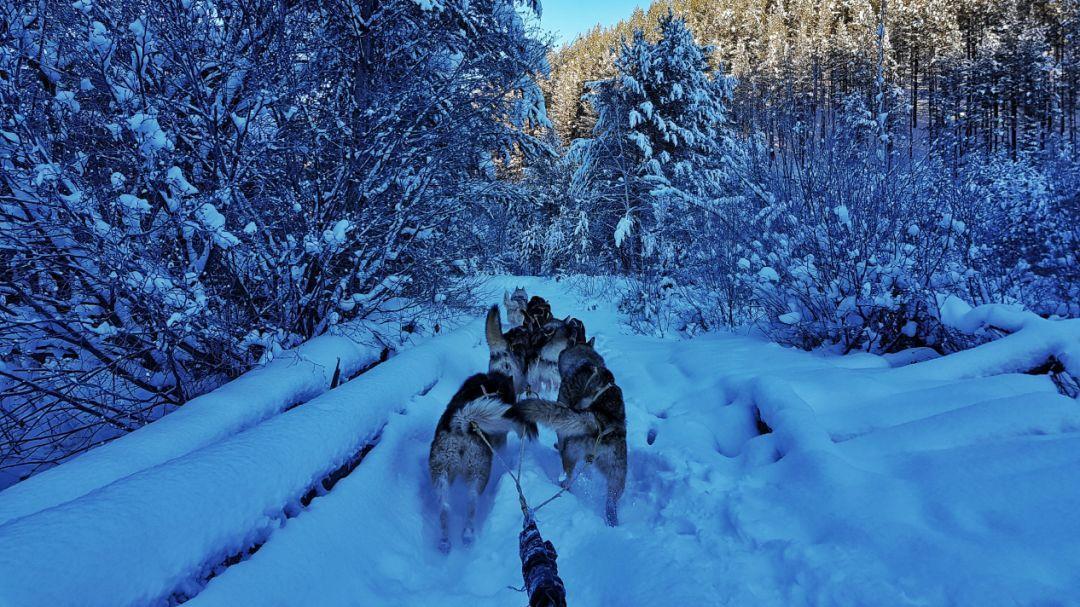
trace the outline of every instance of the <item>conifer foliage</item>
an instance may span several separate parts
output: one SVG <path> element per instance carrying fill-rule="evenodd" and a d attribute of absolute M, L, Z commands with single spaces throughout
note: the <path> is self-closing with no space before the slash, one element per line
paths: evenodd
<path fill-rule="evenodd" d="M 686 246 L 696 205 L 707 204 L 710 188 L 732 166 L 723 153 L 728 147 L 725 103 L 730 99 L 732 80 L 708 65 L 709 48 L 698 45 L 682 20 L 669 14 L 660 23 L 660 38 L 652 43 L 640 31 L 620 49 L 615 76 L 592 84 L 586 99 L 596 111 L 597 119 L 592 138 L 582 141 L 571 153 L 581 162 L 575 177 L 575 187 L 590 208 L 591 221 L 598 227 L 596 246 L 618 260 L 624 269 L 642 268 L 648 265 L 672 265 L 681 254 L 679 244 Z"/>

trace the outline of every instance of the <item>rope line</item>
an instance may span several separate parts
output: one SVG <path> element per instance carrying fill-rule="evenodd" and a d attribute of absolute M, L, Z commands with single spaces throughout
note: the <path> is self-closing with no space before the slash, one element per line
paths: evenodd
<path fill-rule="evenodd" d="M 557 492 L 534 508 L 530 507 L 521 485 L 520 481 L 525 444 L 525 440 L 519 440 L 520 449 L 517 475 L 488 440 L 485 434 L 476 422 L 471 422 L 472 428 L 480 437 L 484 443 L 510 476 L 513 480 L 519 499 L 519 506 L 525 519 L 526 523 L 533 520 L 536 512 L 565 493 L 571 488 L 579 473 L 595 461 L 599 445 L 604 436 L 610 433 L 610 430 L 598 433 L 594 442 L 592 453 L 585 460 L 584 465 L 575 467 L 571 472 L 565 485 Z"/>

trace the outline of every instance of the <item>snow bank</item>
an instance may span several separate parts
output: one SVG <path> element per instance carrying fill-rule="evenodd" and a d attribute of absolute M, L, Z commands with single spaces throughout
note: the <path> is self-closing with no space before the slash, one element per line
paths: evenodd
<path fill-rule="evenodd" d="M 1075 402 L 1056 393 L 1035 393 L 985 401 L 867 433 L 844 443 L 844 454 L 857 461 L 893 453 L 938 450 L 1002 440 L 1018 436 L 1064 434 L 1080 431 L 1080 409 Z"/>
<path fill-rule="evenodd" d="M 435 382 L 447 361 L 479 342 L 483 327 L 477 322 L 449 336 L 439 337 L 404 353 L 336 389 L 228 439 L 121 480 L 68 503 L 1 525 L 0 531 L 0 604 L 47 607 L 68 603 L 79 596 L 81 605 L 111 607 L 149 604 L 165 599 L 175 591 L 193 592 L 192 582 L 228 556 L 265 538 L 283 523 L 283 512 L 320 479 L 346 461 L 379 432 L 391 412 Z M 257 387 L 250 383 L 246 387 L 250 397 Z"/>
<path fill-rule="evenodd" d="M 760 413 L 760 419 L 771 428 L 770 437 L 780 458 L 792 451 L 798 450 L 813 451 L 831 451 L 833 443 L 828 434 L 818 421 L 814 411 L 803 399 L 799 397 L 788 382 L 773 378 L 762 378 L 751 382 L 747 396 Z"/>
<path fill-rule="evenodd" d="M 1080 319 L 1062 320 L 1046 320 L 1033 315 L 1003 314 L 1001 308 L 996 306 L 989 309 L 975 308 L 973 318 L 991 323 L 995 326 L 1016 332 L 968 350 L 958 352 L 939 358 L 914 364 L 895 370 L 894 378 L 913 381 L 930 379 L 950 380 L 1029 371 L 1047 362 L 1048 358 L 1055 357 L 1073 377 L 1080 377 Z M 969 318 L 968 327 L 976 326 L 975 322 Z"/>
<path fill-rule="evenodd" d="M 281 354 L 267 365 L 253 370 L 207 394 L 192 400 L 175 411 L 154 422 L 65 463 L 24 480 L 0 493 L 0 524 L 64 503 L 126 476 L 173 459 L 252 426 L 292 405 L 305 401 L 327 390 L 339 358 L 343 376 L 347 377 L 378 359 L 379 353 L 375 348 L 363 346 L 348 338 L 337 336 L 324 336 L 312 340 L 298 348 Z"/>

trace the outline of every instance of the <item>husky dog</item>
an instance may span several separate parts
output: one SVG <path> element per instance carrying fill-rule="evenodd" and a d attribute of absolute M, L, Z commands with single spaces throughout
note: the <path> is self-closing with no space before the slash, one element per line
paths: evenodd
<path fill-rule="evenodd" d="M 512 328 L 521 326 L 525 320 L 525 313 L 528 303 L 528 296 L 524 288 L 517 286 L 512 295 L 504 290 L 504 306 L 506 313 L 508 323 Z"/>
<path fill-rule="evenodd" d="M 563 350 L 585 340 L 584 326 L 580 320 L 569 318 L 558 320 L 553 316 L 549 302 L 538 296 L 532 296 L 526 308 L 524 326 L 528 329 L 530 340 L 530 348 L 526 361 L 526 384 L 530 390 L 541 394 L 554 392 L 558 390 L 560 378 L 557 368 L 558 357 Z"/>
<path fill-rule="evenodd" d="M 526 377 L 527 359 L 531 350 L 529 333 L 525 327 L 521 326 L 514 327 L 506 333 L 502 332 L 501 322 L 497 305 L 493 305 L 489 310 L 486 318 L 485 329 L 486 340 L 489 347 L 489 373 L 501 373 L 511 378 L 515 395 L 526 391 Z"/>
<path fill-rule="evenodd" d="M 524 313 L 524 323 L 530 330 L 535 331 L 540 329 L 554 318 L 552 314 L 550 304 L 544 299 L 538 296 L 533 296 L 527 303 Z"/>
<path fill-rule="evenodd" d="M 565 475 L 568 483 L 578 462 L 583 458 L 594 463 L 607 480 L 605 511 L 606 522 L 612 526 L 618 525 L 617 504 L 624 490 L 627 468 L 626 424 L 625 409 L 622 393 L 604 360 L 594 349 L 594 339 L 587 343 L 576 345 L 563 351 L 559 357 L 558 367 L 561 378 L 558 400 L 526 399 L 517 404 L 518 413 L 525 421 L 547 425 L 556 431 L 558 438 L 556 446 L 559 450 Z"/>
<path fill-rule="evenodd" d="M 507 431 L 516 430 L 521 437 L 536 437 L 536 425 L 519 417 L 514 406 L 515 396 L 510 378 L 500 373 L 475 374 L 467 379 L 452 399 L 438 422 L 429 455 L 430 476 L 439 501 L 441 534 L 438 548 L 446 554 L 450 549 L 448 530 L 450 485 L 459 474 L 468 485 L 468 507 L 462 540 L 465 545 L 471 544 L 474 534 L 473 523 L 478 495 L 483 492 L 489 479 L 492 462 L 492 447 L 497 448 L 505 444 Z"/>
<path fill-rule="evenodd" d="M 490 308 L 486 319 L 485 332 L 490 354 L 488 371 L 504 373 L 513 379 L 515 389 L 518 394 L 534 391 L 556 391 L 559 385 L 558 358 L 562 350 L 585 341 L 585 328 L 579 319 L 556 320 L 550 317 L 550 307 L 540 298 L 534 297 L 530 305 L 533 313 L 526 312 L 525 324 L 512 328 L 506 333 L 502 332 L 497 305 Z M 537 322 L 540 318 L 547 318 L 542 325 Z M 543 304 L 537 305 L 536 299 Z"/>
<path fill-rule="evenodd" d="M 568 317 L 563 320 L 551 320 L 531 334 L 532 356 L 526 363 L 526 384 L 533 390 L 541 394 L 558 392 L 561 376 L 558 367 L 559 357 L 564 350 L 585 342 L 586 338 L 584 323 L 577 319 Z"/>

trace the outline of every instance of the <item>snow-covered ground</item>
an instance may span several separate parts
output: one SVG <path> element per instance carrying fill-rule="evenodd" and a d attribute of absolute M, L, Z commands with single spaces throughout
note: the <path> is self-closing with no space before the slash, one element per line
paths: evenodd
<path fill-rule="evenodd" d="M 628 334 L 614 309 L 610 290 L 579 291 L 546 279 L 493 280 L 492 302 L 517 283 L 551 300 L 555 314 L 581 317 L 626 395 L 630 470 L 617 529 L 602 522 L 601 479 L 590 473 L 537 514 L 541 532 L 556 545 L 570 605 L 1071 605 L 1080 587 L 1080 402 L 1059 395 L 1048 377 L 1008 373 L 1010 352 L 1036 356 L 1042 347 L 1066 359 L 1080 342 L 1077 321 L 1035 326 L 973 351 L 893 369 L 881 356 L 827 357 L 784 348 L 753 337 L 719 333 L 688 341 Z M 443 337 L 436 338 L 303 405 L 184 452 L 62 504 L 0 524 L 0 606 L 156 604 L 181 595 L 193 605 L 523 605 L 517 545 L 521 519 L 513 483 L 497 461 L 478 516 L 476 541 L 466 548 L 458 540 L 447 557 L 436 550 L 437 516 L 427 477 L 426 457 L 436 421 L 463 378 L 487 367 L 480 319 Z M 524 449 L 522 486 L 533 505 L 556 493 L 560 468 L 550 432 Z M 298 496 L 368 443 L 375 445 L 354 470 L 323 495 L 301 507 Z M 516 464 L 519 445 L 513 437 L 502 455 Z M 0 504 L 19 502 L 18 485 L 0 495 Z M 246 558 L 226 568 L 225 559 L 240 551 Z M 773 431 L 760 435 L 758 418 Z"/>
<path fill-rule="evenodd" d="M 346 378 L 379 359 L 380 351 L 373 347 L 365 347 L 346 337 L 327 335 L 309 341 L 297 349 L 285 352 L 264 366 L 257 368 L 216 390 L 192 400 L 170 415 L 95 449 L 64 465 L 44 471 L 0 493 L 0 524 L 69 501 L 131 474 L 152 467 L 239 432 L 327 390 L 337 369 Z"/>

